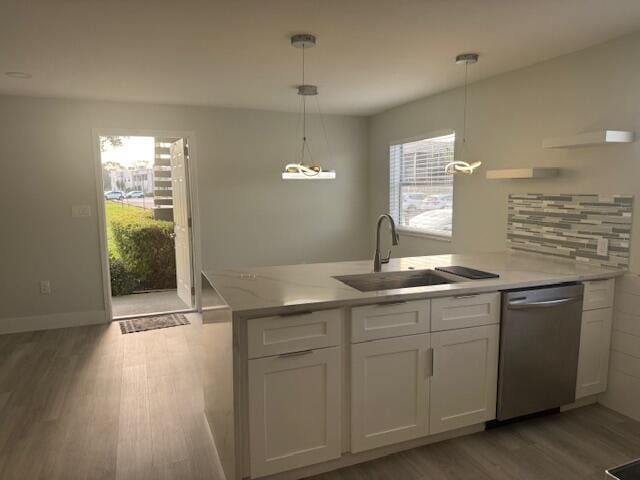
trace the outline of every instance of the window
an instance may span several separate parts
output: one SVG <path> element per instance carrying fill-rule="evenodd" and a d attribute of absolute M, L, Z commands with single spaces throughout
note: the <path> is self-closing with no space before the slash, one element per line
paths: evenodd
<path fill-rule="evenodd" d="M 390 212 L 398 226 L 402 230 L 449 238 L 452 232 L 453 190 L 453 175 L 445 175 L 445 166 L 454 160 L 455 133 L 390 145 Z"/>

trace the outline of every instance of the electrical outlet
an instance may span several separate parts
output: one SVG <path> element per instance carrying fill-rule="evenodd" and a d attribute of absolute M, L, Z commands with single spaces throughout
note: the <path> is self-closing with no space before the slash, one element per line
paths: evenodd
<path fill-rule="evenodd" d="M 603 256 L 607 256 L 608 254 L 608 239 L 604 237 L 602 237 L 597 240 L 597 255 Z"/>
<path fill-rule="evenodd" d="M 51 288 L 50 281 L 48 280 L 41 280 L 39 283 L 40 290 L 40 294 L 43 295 L 47 295 L 51 294 Z"/>
<path fill-rule="evenodd" d="M 73 205 L 72 208 L 72 217 L 90 217 L 91 215 L 91 209 L 90 205 Z"/>

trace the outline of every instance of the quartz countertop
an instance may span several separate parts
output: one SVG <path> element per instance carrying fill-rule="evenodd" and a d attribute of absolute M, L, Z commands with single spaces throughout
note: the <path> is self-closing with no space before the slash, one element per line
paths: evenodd
<path fill-rule="evenodd" d="M 333 276 L 372 273 L 372 260 L 230 269 L 202 272 L 204 276 L 232 310 L 234 318 L 249 318 L 316 309 L 334 308 L 343 306 L 468 294 L 546 285 L 569 282 L 611 278 L 623 274 L 623 270 L 600 267 L 536 254 L 508 251 L 496 253 L 454 254 L 398 258 L 383 266 L 383 272 L 430 269 L 440 266 L 458 265 L 499 274 L 499 279 L 469 280 L 462 278 L 455 283 L 388 290 L 361 292 L 337 280 Z"/>

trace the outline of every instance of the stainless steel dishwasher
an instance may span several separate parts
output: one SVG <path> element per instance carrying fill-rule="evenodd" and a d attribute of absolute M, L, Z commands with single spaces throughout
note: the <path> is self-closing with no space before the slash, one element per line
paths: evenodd
<path fill-rule="evenodd" d="M 501 341 L 500 346 L 497 420 L 501 421 L 547 410 L 571 403 L 575 400 L 576 379 L 581 325 L 583 286 L 579 285 L 562 285 L 535 289 L 503 292 L 502 300 Z"/>

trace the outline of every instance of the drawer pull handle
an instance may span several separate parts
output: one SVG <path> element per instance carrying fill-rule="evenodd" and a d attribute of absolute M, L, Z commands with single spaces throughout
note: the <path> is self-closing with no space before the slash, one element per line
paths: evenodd
<path fill-rule="evenodd" d="M 314 353 L 312 349 L 308 350 L 305 350 L 296 352 L 284 353 L 279 355 L 280 358 L 285 358 L 302 356 Z"/>
<path fill-rule="evenodd" d="M 376 304 L 379 306 L 388 306 L 404 304 L 408 303 L 408 301 L 395 301 L 391 302 L 387 302 Z"/>
<path fill-rule="evenodd" d="M 462 299 L 473 298 L 478 296 L 478 294 L 468 294 L 464 295 L 456 295 L 452 298 L 458 299 Z"/>
<path fill-rule="evenodd" d="M 279 317 L 285 317 L 296 316 L 309 315 L 313 313 L 313 311 L 302 311 L 298 312 L 290 312 L 284 313 L 279 315 Z"/>

